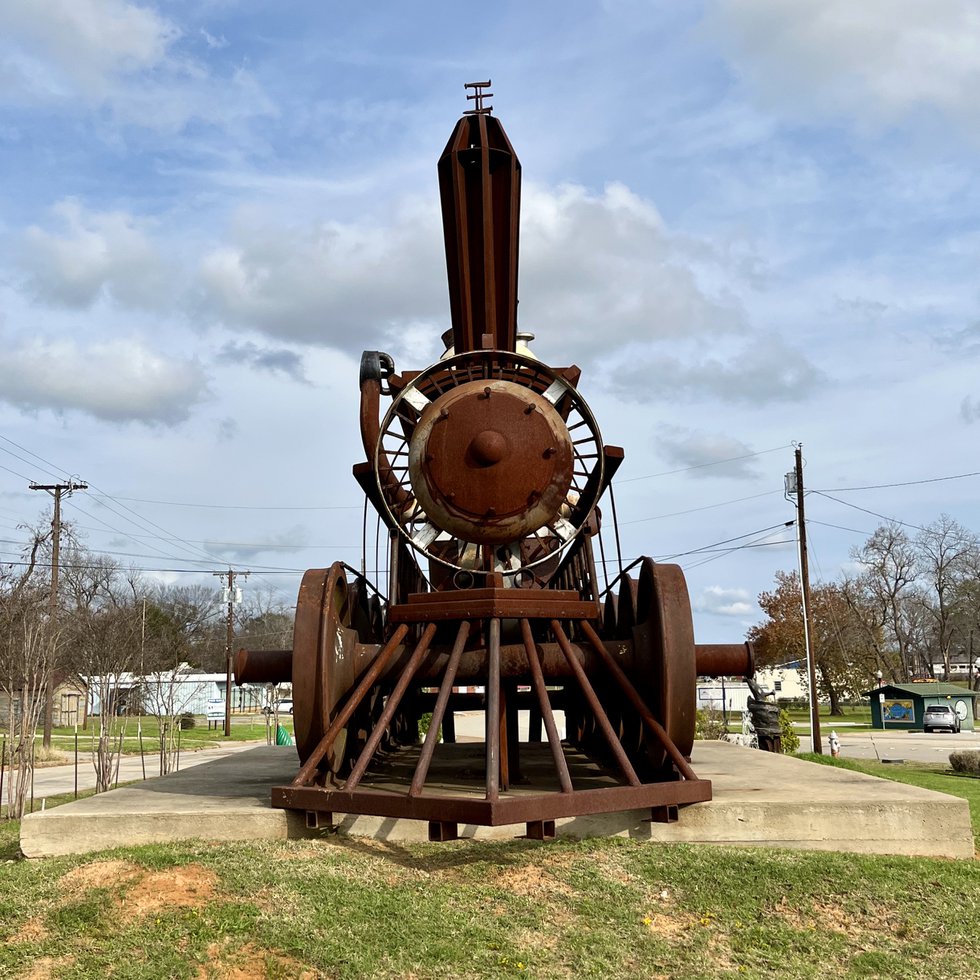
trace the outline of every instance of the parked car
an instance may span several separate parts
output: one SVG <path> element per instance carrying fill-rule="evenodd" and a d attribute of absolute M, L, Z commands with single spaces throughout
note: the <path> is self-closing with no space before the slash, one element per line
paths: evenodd
<path fill-rule="evenodd" d="M 292 699 L 283 699 L 278 702 L 278 707 L 268 704 L 262 708 L 262 714 L 272 714 L 276 710 L 281 714 L 293 715 L 293 703 Z"/>
<path fill-rule="evenodd" d="M 953 733 L 959 733 L 961 729 L 961 721 L 953 707 L 946 705 L 928 705 L 925 710 L 923 721 L 923 730 L 925 734 L 941 729 L 946 729 Z"/>

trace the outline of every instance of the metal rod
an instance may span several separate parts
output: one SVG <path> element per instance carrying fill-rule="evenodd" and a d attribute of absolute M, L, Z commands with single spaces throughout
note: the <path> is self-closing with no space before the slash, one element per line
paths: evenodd
<path fill-rule="evenodd" d="M 585 620 L 579 624 L 585 635 L 636 710 L 668 754 L 685 780 L 698 780 L 697 776 L 671 739 L 666 731 L 654 716 L 634 686 L 607 650 L 590 624 Z"/>
<path fill-rule="evenodd" d="M 438 740 L 438 732 L 443 723 L 445 713 L 452 690 L 461 655 L 470 631 L 471 625 L 467 619 L 460 623 L 457 635 L 433 711 L 431 720 L 409 792 L 409 797 L 416 797 L 421 793 Z"/>
<path fill-rule="evenodd" d="M 573 672 L 586 699 L 627 782 L 632 786 L 639 786 L 641 783 L 636 773 L 597 696 L 583 669 L 575 658 L 569 642 L 558 620 L 551 620 L 551 628 L 566 659 Z"/>
<path fill-rule="evenodd" d="M 538 697 L 541 713 L 558 776 L 562 793 L 569 793 L 573 791 L 573 787 L 551 707 L 540 662 L 528 620 L 521 619 L 521 630 L 532 674 L 532 682 Z"/>
<path fill-rule="evenodd" d="M 320 742 L 298 772 L 291 785 L 296 786 L 306 786 L 312 779 L 319 764 L 332 747 L 339 733 L 344 727 L 370 688 L 376 681 L 409 630 L 407 624 L 401 624 L 368 668 L 358 686 L 332 721 Z"/>
<path fill-rule="evenodd" d="M 401 673 L 395 686 L 388 698 L 381 715 L 359 756 L 344 786 L 345 791 L 351 791 L 359 784 L 388 726 L 395 714 L 404 695 L 429 647 L 436 630 L 436 624 L 430 623 L 426 627 L 408 663 Z"/>
<path fill-rule="evenodd" d="M 489 622 L 488 676 L 487 683 L 486 729 L 486 799 L 493 802 L 499 798 L 500 734 L 500 619 L 492 618 Z"/>
<path fill-rule="evenodd" d="M 616 547 L 619 570 L 621 576 L 623 573 L 623 561 L 615 499 L 612 483 L 610 483 L 608 488 L 609 492 L 613 520 L 614 532 L 614 536 Z"/>

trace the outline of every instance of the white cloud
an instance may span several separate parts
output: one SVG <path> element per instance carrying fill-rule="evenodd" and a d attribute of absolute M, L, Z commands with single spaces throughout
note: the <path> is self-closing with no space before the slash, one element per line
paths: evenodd
<path fill-rule="evenodd" d="M 292 227 L 242 214 L 225 242 L 214 246 L 199 262 L 199 311 L 225 324 L 252 327 L 270 335 L 356 350 L 425 328 L 434 340 L 450 324 L 442 231 L 437 201 L 407 200 L 387 226 L 323 221 Z M 622 185 L 611 185 L 598 195 L 572 184 L 553 190 L 526 184 L 522 199 L 519 324 L 537 334 L 541 357 L 564 358 L 604 355 L 631 341 L 698 336 L 741 328 L 740 313 L 705 296 L 690 268 L 686 245 L 670 236 L 654 206 Z"/>
<path fill-rule="evenodd" d="M 684 243 L 670 233 L 654 205 L 621 184 L 612 184 L 596 195 L 580 186 L 565 185 L 554 191 L 531 185 L 522 197 L 520 322 L 523 328 L 537 332 L 550 348 L 565 358 L 611 350 L 625 343 L 721 332 L 741 327 L 739 312 L 715 302 L 698 286 Z"/>
<path fill-rule="evenodd" d="M 105 97 L 121 76 L 154 68 L 166 58 L 168 48 L 180 35 L 178 28 L 151 8 L 117 0 L 32 0 L 28 3 L 15 2 L 0 4 L 0 29 L 11 40 L 17 39 L 23 44 L 18 53 L 22 64 L 32 66 L 30 73 L 40 84 L 46 76 L 49 90 L 59 88 L 59 75 L 81 88 L 86 94 L 100 99 Z M 4 62 L 12 57 L 11 46 L 4 49 Z"/>
<path fill-rule="evenodd" d="M 59 202 L 51 210 L 64 228 L 55 233 L 35 225 L 26 230 L 18 260 L 27 277 L 27 287 L 36 299 L 52 304 L 78 308 L 90 306 L 105 293 L 125 306 L 152 308 L 173 301 L 173 271 L 137 219 L 124 212 L 94 212 L 71 199 Z"/>
<path fill-rule="evenodd" d="M 716 356 L 702 356 L 699 345 L 689 355 L 681 356 L 652 353 L 634 356 L 630 364 L 617 370 L 611 376 L 611 386 L 622 396 L 634 401 L 674 400 L 680 397 L 704 398 L 711 397 L 724 402 L 755 404 L 799 401 L 827 383 L 806 356 L 774 334 L 748 342 L 740 347 L 717 343 L 713 346 Z M 726 346 L 730 349 L 725 356 L 717 356 Z"/>
<path fill-rule="evenodd" d="M 725 588 L 718 586 L 708 586 L 702 590 L 700 594 L 693 602 L 693 607 L 696 611 L 714 615 L 736 617 L 743 617 L 755 614 L 758 608 L 747 591 L 741 588 Z"/>
<path fill-rule="evenodd" d="M 672 465 L 697 470 L 697 476 L 724 478 L 750 479 L 759 476 L 758 458 L 747 444 L 737 439 L 721 434 L 714 434 L 668 425 L 663 425 L 658 428 L 657 447 L 661 455 Z"/>
<path fill-rule="evenodd" d="M 436 206 L 409 202 L 388 226 L 315 221 L 299 229 L 243 215 L 224 244 L 215 246 L 200 259 L 197 311 L 230 326 L 247 326 L 273 336 L 355 351 L 394 335 L 412 319 L 449 317 L 441 233 Z"/>
<path fill-rule="evenodd" d="M 185 36 L 179 27 L 150 7 L 119 0 L 35 0 L 0 4 L 0 99 L 9 103 L 81 105 L 88 109 L 107 107 L 114 121 L 169 133 L 177 133 L 193 118 L 226 128 L 244 117 L 273 114 L 276 108 L 249 72 L 239 67 L 228 77 L 216 77 L 204 63 L 180 51 Z"/>
<path fill-rule="evenodd" d="M 935 111 L 962 122 L 977 121 L 976 91 L 980 82 L 980 8 L 971 0 L 810 0 L 715 0 L 705 22 L 720 45 L 729 51 L 736 70 L 760 100 L 784 110 L 843 114 L 874 125 L 886 125 L 922 110 Z"/>
<path fill-rule="evenodd" d="M 82 347 L 73 340 L 51 340 L 35 339 L 17 344 L 7 342 L 0 366 L 0 400 L 23 410 L 77 411 L 110 422 L 138 421 L 148 424 L 176 424 L 188 418 L 191 408 L 205 396 L 207 389 L 206 379 L 200 365 L 193 361 L 164 357 L 135 340 L 106 341 Z"/>

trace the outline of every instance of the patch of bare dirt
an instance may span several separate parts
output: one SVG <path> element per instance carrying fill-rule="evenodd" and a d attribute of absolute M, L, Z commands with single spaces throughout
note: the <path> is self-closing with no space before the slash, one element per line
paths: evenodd
<path fill-rule="evenodd" d="M 291 976 L 297 980 L 315 980 L 316 972 L 304 967 L 299 961 L 281 954 L 262 949 L 250 943 L 240 947 L 231 948 L 213 942 L 207 949 L 208 963 L 198 969 L 196 980 L 266 980 L 271 975 Z"/>
<path fill-rule="evenodd" d="M 39 942 L 46 938 L 49 934 L 48 930 L 38 918 L 30 918 L 15 933 L 10 936 L 7 942 L 15 944 L 20 943 L 34 943 Z"/>
<path fill-rule="evenodd" d="M 58 970 L 73 963 L 75 958 L 71 956 L 64 956 L 58 957 L 48 956 L 39 959 L 32 963 L 28 970 L 20 975 L 20 980 L 50 980 Z"/>
<path fill-rule="evenodd" d="M 147 873 L 128 891 L 124 901 L 124 913 L 129 918 L 135 918 L 153 913 L 161 909 L 199 907 L 214 895 L 217 880 L 213 872 L 198 864 L 191 864 Z"/>
<path fill-rule="evenodd" d="M 814 900 L 804 908 L 794 908 L 784 897 L 772 911 L 795 928 L 804 930 L 821 929 L 849 936 L 853 941 L 860 941 L 862 937 L 880 932 L 883 928 L 900 935 L 905 927 L 896 917 L 893 910 L 884 905 L 877 905 L 858 911 L 845 908 L 833 901 Z"/>
<path fill-rule="evenodd" d="M 672 937 L 680 935 L 691 929 L 698 921 L 697 917 L 688 913 L 679 914 L 675 912 L 668 913 L 662 912 L 652 912 L 643 917 L 643 923 L 651 933 L 661 937 Z"/>
<path fill-rule="evenodd" d="M 141 868 L 130 862 L 122 860 L 104 860 L 81 865 L 66 872 L 61 878 L 64 894 L 69 895 L 74 891 L 81 891 L 97 888 L 103 888 L 133 881 L 143 873 Z"/>
<path fill-rule="evenodd" d="M 568 884 L 556 878 L 536 864 L 530 864 L 519 867 L 503 869 L 496 879 L 495 884 L 521 897 L 536 898 L 545 898 L 556 895 L 571 895 L 575 892 Z"/>

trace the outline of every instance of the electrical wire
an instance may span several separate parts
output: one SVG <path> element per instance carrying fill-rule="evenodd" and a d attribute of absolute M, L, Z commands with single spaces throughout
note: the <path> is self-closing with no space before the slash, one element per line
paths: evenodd
<path fill-rule="evenodd" d="M 761 493 L 733 499 L 686 510 L 623 522 L 619 526 L 625 526 L 694 513 L 760 498 L 783 492 L 779 490 L 769 490 Z"/>
<path fill-rule="evenodd" d="M 714 461 L 693 465 L 659 473 L 625 479 L 617 481 L 620 485 L 627 483 L 656 478 L 694 470 L 752 458 L 774 452 L 792 448 L 792 443 L 770 449 Z"/>
<path fill-rule="evenodd" d="M 664 557 L 658 560 L 670 560 L 706 551 L 710 549 L 716 549 L 718 546 L 728 544 L 732 542 L 782 528 L 791 527 L 795 525 L 795 520 L 791 520 L 719 541 L 713 543 L 702 547 Z"/>
<path fill-rule="evenodd" d="M 323 505 L 319 506 L 265 505 L 241 505 L 182 502 L 120 496 L 108 497 L 118 502 L 123 501 L 152 504 L 156 505 L 193 508 L 231 510 L 305 511 L 361 510 L 361 505 Z M 104 494 L 99 493 L 91 495 L 98 498 Z"/>
<path fill-rule="evenodd" d="M 847 492 L 921 485 L 980 476 L 980 471 L 968 473 L 909 481 L 875 485 L 829 488 L 835 492 Z"/>
<path fill-rule="evenodd" d="M 837 498 L 832 495 L 822 491 L 816 490 L 810 490 L 809 492 L 826 498 L 848 507 L 879 518 L 879 519 L 905 527 L 909 527 L 921 531 L 927 531 L 927 529 L 917 525 L 902 521 L 896 518 L 881 514 Z"/>

